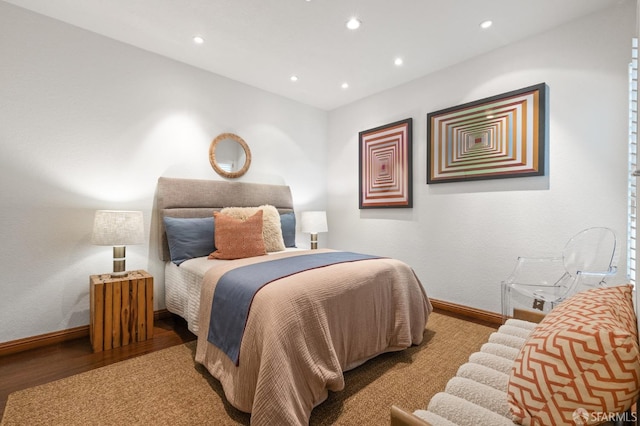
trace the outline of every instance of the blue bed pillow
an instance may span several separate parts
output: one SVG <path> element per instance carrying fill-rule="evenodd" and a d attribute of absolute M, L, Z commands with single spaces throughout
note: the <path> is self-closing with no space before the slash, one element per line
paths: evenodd
<path fill-rule="evenodd" d="M 164 217 L 164 224 L 167 236 L 171 260 L 174 264 L 179 265 L 186 260 L 197 257 L 207 256 L 215 250 L 214 241 L 214 221 L 213 217 L 201 218 L 182 218 Z"/>
<path fill-rule="evenodd" d="M 292 212 L 288 213 L 280 214 L 280 217 L 282 232 L 285 247 L 296 247 L 295 241 L 296 237 L 296 223 L 295 214 Z"/>

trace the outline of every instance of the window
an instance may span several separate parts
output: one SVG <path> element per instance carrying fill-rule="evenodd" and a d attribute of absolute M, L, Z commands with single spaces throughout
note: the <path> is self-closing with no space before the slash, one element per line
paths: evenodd
<path fill-rule="evenodd" d="M 637 203 L 637 179 L 635 175 L 637 168 L 637 104 L 638 82 L 638 38 L 632 39 L 632 59 L 629 65 L 629 157 L 628 205 L 627 244 L 627 275 L 630 283 L 635 286 L 636 276 L 636 263 Z"/>

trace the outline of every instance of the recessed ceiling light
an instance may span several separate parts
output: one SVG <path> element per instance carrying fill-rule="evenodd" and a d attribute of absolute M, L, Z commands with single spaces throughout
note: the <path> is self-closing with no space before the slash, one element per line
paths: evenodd
<path fill-rule="evenodd" d="M 361 24 L 361 21 L 354 17 L 347 21 L 346 25 L 348 29 L 354 30 L 359 28 Z"/>
<path fill-rule="evenodd" d="M 290 78 L 290 79 L 292 82 L 296 82 L 298 81 L 298 77 L 296 75 L 292 75 Z"/>
<path fill-rule="evenodd" d="M 349 84 L 346 82 L 345 82 L 341 84 L 341 88 L 344 89 L 345 89 L 349 88 Z"/>
<path fill-rule="evenodd" d="M 486 20 L 481 23 L 480 26 L 482 29 L 486 29 L 492 26 L 492 21 L 490 20 Z"/>
<path fill-rule="evenodd" d="M 403 59 L 399 57 L 394 60 L 394 64 L 397 66 L 401 66 L 403 63 Z"/>
<path fill-rule="evenodd" d="M 194 36 L 193 38 L 193 42 L 197 44 L 203 44 L 204 42 L 204 38 L 200 36 Z"/>

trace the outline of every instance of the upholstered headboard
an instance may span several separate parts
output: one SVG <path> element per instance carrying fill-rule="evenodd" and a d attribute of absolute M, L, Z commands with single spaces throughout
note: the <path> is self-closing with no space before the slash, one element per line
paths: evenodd
<path fill-rule="evenodd" d="M 159 177 L 158 181 L 157 196 L 157 202 L 160 242 L 159 256 L 164 261 L 170 260 L 170 256 L 163 218 L 167 216 L 185 218 L 211 217 L 214 212 L 226 207 L 254 207 L 267 204 L 275 206 L 280 213 L 293 212 L 293 202 L 289 186 L 251 183 Z"/>

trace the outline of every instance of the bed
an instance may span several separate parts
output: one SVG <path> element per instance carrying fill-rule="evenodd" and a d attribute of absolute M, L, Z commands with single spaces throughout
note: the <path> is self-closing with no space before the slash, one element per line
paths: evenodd
<path fill-rule="evenodd" d="M 426 323 L 432 308 L 421 284 L 411 268 L 399 260 L 331 250 L 302 250 L 291 246 L 291 235 L 283 239 L 282 249 L 270 250 L 267 255 L 245 257 L 233 260 L 208 259 L 202 255 L 179 261 L 179 267 L 172 259 L 174 230 L 165 227 L 165 217 L 207 220 L 224 208 L 267 206 L 276 210 L 282 221 L 282 235 L 290 234 L 291 229 L 285 229 L 284 216 L 294 216 L 291 192 L 288 186 L 247 183 L 167 178 L 161 177 L 158 182 L 157 200 L 161 259 L 166 261 L 165 296 L 168 310 L 186 319 L 190 330 L 199 335 L 195 358 L 219 381 L 230 404 L 242 411 L 251 413 L 251 425 L 283 424 L 308 424 L 312 409 L 326 399 L 329 391 L 341 391 L 344 387 L 343 373 L 384 352 L 397 351 L 421 343 Z M 265 275 L 264 268 L 291 268 L 292 263 L 320 265 L 278 276 L 251 296 L 237 346 L 232 350 L 214 341 L 215 334 L 233 334 L 226 321 L 240 310 L 241 303 L 220 302 L 226 299 L 220 293 L 230 277 L 242 271 L 252 273 L 252 278 Z M 222 221 L 224 216 L 216 216 L 216 234 Z M 171 219 L 167 219 L 166 226 L 172 228 Z"/>

